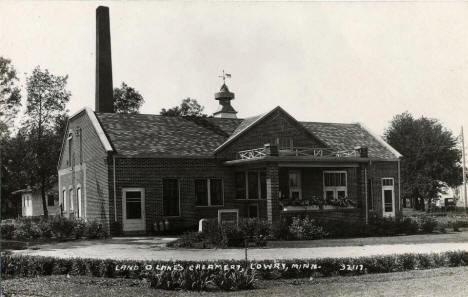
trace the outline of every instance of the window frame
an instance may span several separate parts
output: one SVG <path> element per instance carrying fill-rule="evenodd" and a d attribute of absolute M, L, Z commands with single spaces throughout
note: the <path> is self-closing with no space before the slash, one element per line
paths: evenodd
<path fill-rule="evenodd" d="M 345 170 L 324 170 L 323 173 L 323 198 L 325 202 L 327 198 L 326 193 L 330 191 L 333 191 L 333 198 L 336 199 L 338 198 L 338 192 L 340 191 L 344 191 L 345 193 L 345 197 L 348 197 L 348 172 Z M 325 179 L 326 174 L 341 174 L 344 173 L 345 175 L 345 186 L 326 186 Z"/>
<path fill-rule="evenodd" d="M 196 186 L 196 182 L 199 181 L 206 181 L 206 183 L 207 205 L 199 205 L 198 202 L 198 197 L 194 197 L 196 198 L 196 207 L 223 207 L 224 205 L 224 200 L 225 196 L 224 189 L 224 180 L 225 179 L 221 178 L 211 177 L 213 178 L 196 178 L 194 181 L 195 188 Z M 221 182 L 221 204 L 212 204 L 211 199 L 211 180 L 220 180 Z M 196 192 L 196 187 L 195 189 L 195 195 L 197 194 Z"/>
<path fill-rule="evenodd" d="M 73 135 L 72 131 L 69 131 L 67 139 L 68 151 L 68 166 L 72 168 L 70 168 L 71 170 L 73 169 L 72 158 L 72 145 Z"/>
<path fill-rule="evenodd" d="M 162 202 L 162 217 L 167 218 L 176 218 L 181 217 L 181 202 L 180 183 L 180 179 L 178 178 L 174 178 L 169 177 L 165 178 L 162 178 L 162 185 L 161 189 L 162 193 L 161 192 Z M 178 214 L 176 215 L 165 215 L 164 198 L 164 181 L 167 180 L 175 180 L 177 181 L 178 201 Z"/>
<path fill-rule="evenodd" d="M 303 199 L 302 190 L 302 177 L 301 170 L 288 170 L 288 188 L 289 198 L 292 199 L 292 192 L 298 192 L 299 194 L 299 198 L 297 199 L 301 200 Z M 298 180 L 297 186 L 291 186 L 290 183 L 290 178 L 291 174 L 296 174 L 297 176 L 297 182 Z"/>
<path fill-rule="evenodd" d="M 236 183 L 236 200 L 243 201 L 248 200 L 253 201 L 262 200 L 266 200 L 267 196 L 267 189 L 266 182 L 267 178 L 266 174 L 266 170 L 258 169 L 245 169 L 247 170 L 240 171 L 236 171 L 235 174 L 243 173 L 244 177 L 244 182 L 245 198 L 238 198 L 237 195 L 237 180 Z M 253 171 L 256 175 L 257 191 L 258 198 L 250 198 L 249 195 L 249 181 L 248 177 L 249 173 L 252 173 Z M 262 192 L 261 173 L 265 173 L 265 193 Z"/>
<path fill-rule="evenodd" d="M 48 207 L 53 206 L 55 206 L 55 199 L 54 195 L 50 194 L 47 194 L 47 205 Z M 50 200 L 52 197 L 52 205 L 50 202 L 51 200 Z"/>
<path fill-rule="evenodd" d="M 63 212 L 68 212 L 67 206 L 68 208 L 67 197 L 67 190 L 68 189 L 64 188 L 62 190 L 62 198 Z"/>

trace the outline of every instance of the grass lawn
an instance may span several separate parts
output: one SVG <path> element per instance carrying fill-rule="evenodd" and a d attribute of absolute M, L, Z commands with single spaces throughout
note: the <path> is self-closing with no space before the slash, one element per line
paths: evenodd
<path fill-rule="evenodd" d="M 306 247 L 321 247 L 354 246 L 370 245 L 391 244 L 410 244 L 427 243 L 468 242 L 468 230 L 463 232 L 433 233 L 429 234 L 407 235 L 396 236 L 378 237 L 347 238 L 341 239 L 323 239 L 317 240 L 295 241 L 269 241 L 267 245 L 268 248 L 284 248 L 293 247 L 297 248 Z"/>
<path fill-rule="evenodd" d="M 465 296 L 468 291 L 468 267 L 457 267 L 396 273 L 378 274 L 348 277 L 337 277 L 313 279 L 278 280 L 260 281 L 257 289 L 251 291 L 225 292 L 195 292 L 155 290 L 148 287 L 148 283 L 136 280 L 122 279 L 108 279 L 102 278 L 53 276 L 33 278 L 23 278 L 3 280 L 2 285 L 3 296 L 129 296 L 179 296 L 183 297 L 198 296 L 263 296 L 267 297 L 302 296 L 426 296 Z"/>

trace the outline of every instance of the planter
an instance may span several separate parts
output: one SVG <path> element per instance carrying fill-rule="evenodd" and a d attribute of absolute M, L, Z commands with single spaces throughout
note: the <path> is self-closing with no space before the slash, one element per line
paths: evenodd
<path fill-rule="evenodd" d="M 307 206 L 287 206 L 283 207 L 283 211 L 296 211 L 313 210 L 319 210 L 319 206 L 315 205 L 309 205 Z"/>
<path fill-rule="evenodd" d="M 323 205 L 323 208 L 324 210 L 329 209 L 337 209 L 338 207 L 331 205 Z"/>

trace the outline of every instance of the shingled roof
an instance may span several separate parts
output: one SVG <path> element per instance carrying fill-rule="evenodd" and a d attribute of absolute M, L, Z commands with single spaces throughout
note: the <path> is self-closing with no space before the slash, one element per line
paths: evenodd
<path fill-rule="evenodd" d="M 261 119 L 261 116 L 244 119 L 174 117 L 144 114 L 95 113 L 110 142 L 118 155 L 130 157 L 213 157 L 215 150 L 229 139 L 237 136 Z M 395 159 L 399 154 L 380 139 L 376 137 L 359 124 L 348 124 L 309 122 L 299 122 L 310 132 L 329 147 L 340 149 L 353 149 L 357 146 L 366 146 L 369 150 L 369 158 Z"/>
<path fill-rule="evenodd" d="M 96 113 L 102 127 L 118 155 L 133 157 L 206 157 L 213 156 L 213 152 L 233 131 L 240 124 L 241 120 L 237 119 L 224 119 L 218 118 L 192 119 L 188 117 L 177 117 L 143 114 Z"/>

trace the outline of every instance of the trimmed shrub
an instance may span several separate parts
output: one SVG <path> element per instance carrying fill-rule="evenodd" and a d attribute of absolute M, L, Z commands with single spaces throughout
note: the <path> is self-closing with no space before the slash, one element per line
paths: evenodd
<path fill-rule="evenodd" d="M 430 216 L 423 216 L 421 219 L 421 230 L 425 233 L 432 233 L 435 229 L 437 227 L 438 223 L 436 219 Z"/>
<path fill-rule="evenodd" d="M 87 223 L 82 219 L 74 219 L 73 234 L 76 240 L 81 238 L 84 237 L 87 232 L 89 227 Z"/>
<path fill-rule="evenodd" d="M 1 231 L 1 235 L 2 239 L 12 239 L 13 237 L 13 233 L 15 229 L 15 226 L 12 224 L 8 223 L 3 223 L 0 225 Z"/>
<path fill-rule="evenodd" d="M 60 216 L 55 216 L 50 222 L 52 231 L 55 237 L 59 239 L 62 239 L 67 238 L 72 236 L 74 229 L 74 221 Z"/>
<path fill-rule="evenodd" d="M 89 223 L 87 229 L 87 234 L 86 234 L 89 239 L 99 239 L 106 238 L 109 236 L 108 235 L 102 224 L 95 220 Z"/>
<path fill-rule="evenodd" d="M 419 226 L 418 222 L 410 218 L 404 218 L 404 219 L 397 221 L 397 233 L 402 234 L 412 235 L 413 234 L 417 234 L 419 230 Z"/>
<path fill-rule="evenodd" d="M 139 279 L 148 278 L 152 286 L 157 288 L 172 289 L 203 290 L 211 287 L 217 287 L 224 290 L 245 289 L 251 288 L 257 278 L 269 279 L 331 276 L 336 275 L 356 275 L 370 273 L 381 273 L 405 271 L 415 269 L 428 269 L 440 267 L 468 266 L 468 251 L 455 251 L 438 254 L 412 254 L 333 259 L 328 258 L 307 260 L 301 259 L 281 260 L 288 269 L 282 269 L 281 265 L 275 266 L 276 261 L 272 260 L 256 261 L 244 268 L 245 262 L 241 260 L 211 261 L 207 264 L 203 262 L 191 261 L 183 261 L 176 263 L 183 269 L 177 270 L 148 271 L 144 269 L 145 265 L 172 267 L 176 264 L 171 261 L 148 261 L 144 263 L 121 260 L 110 260 L 44 257 L 10 254 L 2 254 L 1 261 L 2 278 L 17 277 L 27 277 L 56 274 L 86 275 L 101 277 L 123 277 Z M 136 265 L 140 270 L 116 270 L 117 265 L 124 265 Z M 219 266 L 212 269 L 189 269 L 195 265 L 202 266 Z M 238 270 L 224 268 L 233 266 L 240 267 Z M 316 264 L 317 269 L 311 269 L 310 263 Z M 307 263 L 300 267 L 294 267 L 299 263 Z M 356 268 L 362 265 L 362 270 Z"/>
<path fill-rule="evenodd" d="M 291 225 L 289 227 L 289 231 L 293 237 L 300 240 L 304 239 L 308 240 L 309 239 L 320 239 L 328 235 L 328 232 L 324 231 L 323 227 L 317 225 L 316 221 L 306 216 L 303 220 L 299 217 L 293 217 Z"/>

